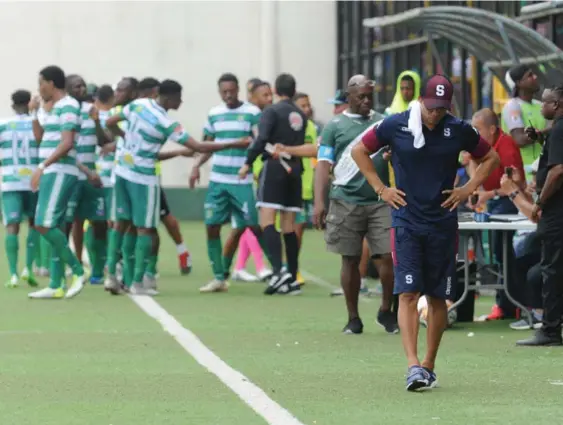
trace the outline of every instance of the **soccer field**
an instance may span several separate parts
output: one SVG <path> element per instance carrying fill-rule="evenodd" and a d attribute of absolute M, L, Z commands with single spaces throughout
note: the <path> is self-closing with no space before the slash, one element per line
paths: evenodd
<path fill-rule="evenodd" d="M 371 297 L 360 304 L 366 332 L 360 336 L 340 334 L 346 320 L 343 298 L 330 298 L 328 285 L 338 285 L 340 259 L 325 251 L 320 232 L 308 231 L 300 265 L 308 281 L 299 297 L 263 296 L 263 284 L 232 283 L 229 293 L 200 295 L 198 288 L 210 278 L 203 224 L 185 222 L 181 228 L 194 260 L 193 273 L 185 278 L 179 275 L 174 246 L 163 229 L 161 235 L 159 295 L 155 301 L 234 370 L 241 373 L 268 396 L 240 397 L 197 361 L 157 322 L 126 296 L 112 297 L 96 286 L 87 286 L 81 295 L 71 300 L 28 300 L 26 287 L 3 289 L 0 299 L 0 416 L 3 425 L 250 425 L 270 423 L 274 425 L 455 424 L 557 424 L 563 415 L 563 354 L 559 348 L 516 348 L 513 342 L 527 334 L 510 330 L 507 322 L 466 324 L 447 331 L 437 365 L 440 388 L 424 393 L 407 393 L 404 388 L 406 367 L 399 335 L 388 335 L 375 322 L 379 300 Z M 197 354 L 210 361 L 209 367 L 232 379 L 234 373 L 209 357 L 209 353 L 199 350 Z M 491 299 L 479 300 L 480 313 L 493 304 Z M 3 278 L 8 278 L 5 256 L 1 256 Z M 268 421 L 252 409 L 269 411 Z M 25 254 L 23 237 L 20 244 L 20 257 Z"/>

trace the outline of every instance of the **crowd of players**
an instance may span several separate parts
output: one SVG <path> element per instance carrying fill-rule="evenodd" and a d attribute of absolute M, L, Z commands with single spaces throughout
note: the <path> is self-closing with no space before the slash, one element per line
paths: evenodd
<path fill-rule="evenodd" d="M 33 264 L 41 239 L 52 248 L 49 286 L 30 293 L 29 298 L 71 298 L 82 292 L 87 278 L 80 258 L 82 239 L 76 235 L 74 253 L 67 242 L 72 225 L 79 236 L 84 219 L 90 223 L 85 238 L 91 265 L 90 283 L 102 283 L 111 294 L 155 295 L 159 241 L 157 229 L 162 215 L 170 217 L 167 227 L 177 244 L 181 268 L 188 273 L 190 266 L 189 256 L 172 216 L 161 204 L 159 160 L 202 153 L 191 172 L 191 186 L 199 179 L 200 166 L 213 157 L 209 185 L 204 206 L 209 260 L 214 278 L 200 292 L 226 292 L 233 257 L 241 236 L 249 229 L 261 243 L 272 267 L 265 294 L 300 294 L 298 259 L 302 234 L 297 225 L 297 215 L 302 212 L 304 158 L 316 158 L 313 223 L 324 230 L 328 250 L 341 255 L 341 283 L 349 316 L 344 333 L 360 334 L 364 328 L 357 309 L 361 286 L 360 265 L 365 243 L 382 279 L 383 295 L 377 321 L 391 334 L 400 330 L 408 363 L 407 390 L 415 391 L 436 386 L 435 362 L 442 334 L 447 324 L 447 300 L 454 298 L 457 257 L 457 207 L 475 193 L 499 163 L 498 154 L 474 127 L 450 114 L 453 86 L 447 77 L 435 74 L 420 86 L 420 101 L 412 100 L 407 111 L 384 118 L 372 110 L 374 82 L 359 74 L 351 78 L 347 87 L 347 107 L 324 128 L 317 143 L 305 143 L 311 117 L 296 102 L 306 96 L 297 94 L 295 78 L 288 74 L 279 75 L 273 86 L 279 102 L 272 104 L 272 89 L 268 83 L 256 80 L 248 87 L 254 103 L 240 101 L 238 79 L 226 73 L 217 80 L 222 103 L 209 111 L 203 142 L 196 141 L 167 112 L 181 107 L 183 87 L 173 80 L 123 78 L 114 90 L 109 86 L 100 87 L 92 104 L 86 97 L 86 84 L 79 75 L 67 75 L 57 66 L 49 66 L 39 71 L 39 98 L 19 90 L 12 97 L 15 116 L 1 123 L 3 216 L 7 228 L 6 249 L 11 276 L 7 286 L 16 286 L 20 279 L 17 269 L 19 225 L 25 215 L 33 221 L 27 240 L 28 257 L 21 278 L 36 287 Z M 417 304 L 421 293 L 428 299 L 428 348 L 422 363 L 417 356 L 418 320 Z M 468 152 L 477 166 L 466 183 L 454 188 L 460 152 Z M 546 204 L 545 190 L 529 215 L 537 221 Z M 224 248 L 221 243 L 220 227 L 231 221 L 233 228 Z M 159 152 L 167 140 L 184 146 L 180 150 Z M 561 95 L 549 91 L 543 102 L 558 104 Z M 66 288 L 65 267 L 71 269 L 72 283 Z M 393 291 L 398 297 L 398 318 L 393 309 Z M 332 187 L 329 208 L 326 201 L 329 183 Z M 552 170 L 555 164 L 545 160 L 544 168 Z M 390 178 L 388 162 L 392 163 L 394 185 Z M 255 197 L 254 175 L 258 175 L 258 191 Z M 256 171 L 255 163 L 260 156 L 263 162 Z M 287 266 L 283 266 L 282 240 Z"/>

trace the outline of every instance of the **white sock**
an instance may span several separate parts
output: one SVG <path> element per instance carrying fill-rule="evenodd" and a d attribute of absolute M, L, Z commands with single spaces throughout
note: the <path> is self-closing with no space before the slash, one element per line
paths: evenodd
<path fill-rule="evenodd" d="M 176 245 L 177 253 L 179 255 L 180 255 L 187 252 L 188 251 L 184 243 L 183 242 L 180 244 Z"/>
<path fill-rule="evenodd" d="M 361 278 L 361 288 L 365 288 L 367 285 L 367 279 L 365 278 Z"/>

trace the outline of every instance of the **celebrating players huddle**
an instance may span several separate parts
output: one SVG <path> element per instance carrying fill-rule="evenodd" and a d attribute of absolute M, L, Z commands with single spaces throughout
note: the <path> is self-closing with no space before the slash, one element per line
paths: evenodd
<path fill-rule="evenodd" d="M 72 298 L 81 292 L 86 282 L 86 275 L 81 260 L 70 248 L 68 239 L 73 223 L 76 234 L 80 234 L 84 220 L 89 222 L 85 240 L 92 268 L 89 278 L 91 284 L 101 283 L 107 268 L 104 288 L 113 294 L 125 292 L 141 295 L 156 295 L 156 259 L 158 251 L 158 234 L 156 230 L 162 215 L 169 216 L 168 208 L 161 205 L 159 161 L 178 156 L 191 156 L 195 152 L 209 153 L 227 149 L 248 147 L 249 138 L 222 143 L 199 142 L 190 137 L 181 125 L 167 114 L 170 109 L 178 109 L 182 101 L 182 86 L 174 80 L 167 80 L 145 87 L 134 78 L 123 78 L 114 91 L 107 85 L 94 104 L 88 100 L 85 81 L 78 75 L 66 75 L 58 66 L 48 66 L 39 72 L 39 96 L 32 98 L 29 92 L 22 90 L 15 92 L 12 97 L 15 116 L 0 123 L 0 141 L 2 148 L 2 213 L 6 231 L 6 246 L 10 275 L 6 286 L 16 287 L 21 279 L 37 287 L 33 264 L 37 264 L 39 242 L 42 238 L 51 251 L 48 287 L 29 293 L 31 299 Z M 17 270 L 19 226 L 25 216 L 30 220 L 27 248 L 26 266 L 20 277 Z M 187 272 L 190 267 L 189 256 L 177 229 L 177 221 L 168 219 L 164 224 L 177 244 L 181 268 Z M 160 149 L 167 140 L 183 145 L 183 149 L 161 154 Z M 65 266 L 72 272 L 71 285 L 66 287 Z M 80 238 L 75 238 L 76 251 L 80 256 L 82 242 Z M 117 277 L 118 262 L 122 262 L 122 278 Z"/>

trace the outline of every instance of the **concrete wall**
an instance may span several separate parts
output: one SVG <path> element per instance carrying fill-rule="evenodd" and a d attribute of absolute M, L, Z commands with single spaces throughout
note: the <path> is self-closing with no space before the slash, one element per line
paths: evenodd
<path fill-rule="evenodd" d="M 37 89 L 37 74 L 41 67 L 51 64 L 60 65 L 68 73 L 80 73 L 89 82 L 114 84 L 123 76 L 175 78 L 184 86 L 184 103 L 180 111 L 173 113 L 198 140 L 201 136 L 201 131 L 208 109 L 219 102 L 215 81 L 222 72 L 234 72 L 242 82 L 256 76 L 272 80 L 278 72 L 289 72 L 295 75 L 299 89 L 311 95 L 319 118 L 327 120 L 330 116 L 330 108 L 325 102 L 335 89 L 336 49 L 336 4 L 332 1 L 269 1 L 119 2 L 76 1 L 72 2 L 0 2 L 0 26 L 4 34 L 2 75 L 4 83 L 0 87 L 0 117 L 10 114 L 9 95 L 16 88 Z M 186 186 L 191 166 L 191 159 L 178 159 L 167 162 L 163 168 L 163 183 L 167 186 Z M 207 172 L 200 183 L 207 185 Z"/>

